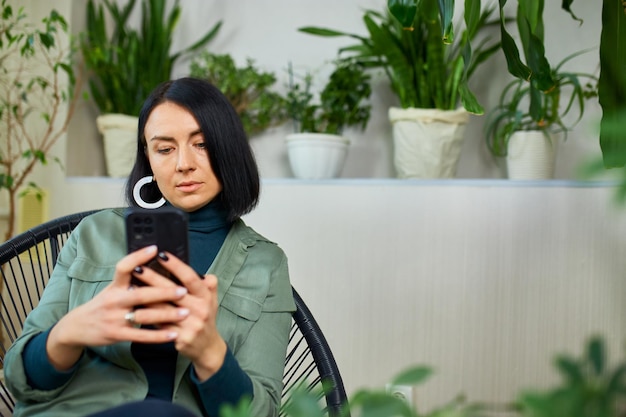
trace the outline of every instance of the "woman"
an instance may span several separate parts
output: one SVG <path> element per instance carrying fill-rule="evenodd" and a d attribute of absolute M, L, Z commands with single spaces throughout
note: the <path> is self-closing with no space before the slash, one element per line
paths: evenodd
<path fill-rule="evenodd" d="M 14 416 L 49 415 L 82 416 L 142 400 L 162 400 L 180 405 L 198 416 L 217 416 L 221 406 L 250 399 L 252 416 L 272 416 L 278 413 L 286 348 L 294 304 L 287 269 L 287 259 L 281 249 L 245 225 L 239 217 L 256 207 L 259 193 L 258 170 L 238 116 L 226 98 L 214 86 L 202 80 L 183 78 L 159 85 L 144 104 L 139 117 L 137 158 L 125 191 L 130 205 L 152 206 L 164 202 L 189 213 L 189 265 L 153 246 L 126 255 L 123 209 L 104 210 L 82 220 L 64 246 L 38 307 L 27 317 L 22 334 L 7 353 L 4 370 L 7 384 L 18 401 Z M 181 286 L 143 265 L 157 256 L 158 262 L 180 280 Z M 131 286 L 132 277 L 144 282 L 144 286 Z"/>

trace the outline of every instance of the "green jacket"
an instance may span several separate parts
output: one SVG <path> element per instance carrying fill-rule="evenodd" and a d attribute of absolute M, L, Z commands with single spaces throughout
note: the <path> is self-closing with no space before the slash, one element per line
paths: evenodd
<path fill-rule="evenodd" d="M 145 398 L 148 386 L 146 377 L 132 356 L 129 342 L 87 349 L 80 361 L 78 370 L 67 384 L 55 390 L 47 391 L 33 389 L 27 383 L 22 361 L 22 352 L 29 339 L 51 327 L 70 310 L 86 302 L 111 282 L 116 262 L 126 254 L 123 209 L 101 211 L 86 218 L 78 225 L 62 249 L 56 266 L 39 304 L 26 319 L 23 332 L 6 354 L 4 365 L 5 379 L 10 390 L 18 401 L 14 416 L 82 416 L 123 403 Z M 253 383 L 254 395 L 251 415 L 257 417 L 278 415 L 282 386 L 282 377 L 291 321 L 291 314 L 295 309 L 288 273 L 287 258 L 279 247 L 258 234 L 239 220 L 232 227 L 222 247 L 208 272 L 218 276 L 218 295 L 220 304 L 217 320 L 218 329 L 243 370 L 249 375 Z M 186 407 L 199 415 L 206 415 L 189 374 L 190 360 L 179 354 L 176 367 L 173 401 Z"/>

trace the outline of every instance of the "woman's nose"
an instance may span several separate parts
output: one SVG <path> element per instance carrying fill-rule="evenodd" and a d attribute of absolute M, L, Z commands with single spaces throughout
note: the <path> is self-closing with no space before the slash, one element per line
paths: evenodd
<path fill-rule="evenodd" d="M 195 169 L 194 158 L 190 150 L 185 148 L 186 147 L 181 147 L 178 152 L 177 165 L 176 167 L 177 171 L 186 171 Z"/>

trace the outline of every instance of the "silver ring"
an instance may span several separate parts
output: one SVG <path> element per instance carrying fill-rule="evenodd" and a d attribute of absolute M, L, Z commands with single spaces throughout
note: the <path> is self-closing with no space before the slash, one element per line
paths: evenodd
<path fill-rule="evenodd" d="M 124 318 L 127 323 L 131 325 L 135 325 L 136 324 L 135 319 L 135 313 L 134 311 L 130 311 L 124 315 Z"/>

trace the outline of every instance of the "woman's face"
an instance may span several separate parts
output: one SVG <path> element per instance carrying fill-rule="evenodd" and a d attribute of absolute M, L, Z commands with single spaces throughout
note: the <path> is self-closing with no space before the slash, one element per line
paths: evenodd
<path fill-rule="evenodd" d="M 176 207 L 188 212 L 194 211 L 202 207 L 215 198 L 222 191 L 222 186 L 213 172 L 204 143 L 204 138 L 199 125 L 191 112 L 175 103 L 165 102 L 155 107 L 150 114 L 145 124 L 144 133 L 146 140 L 146 153 L 158 187 L 166 200 Z"/>

